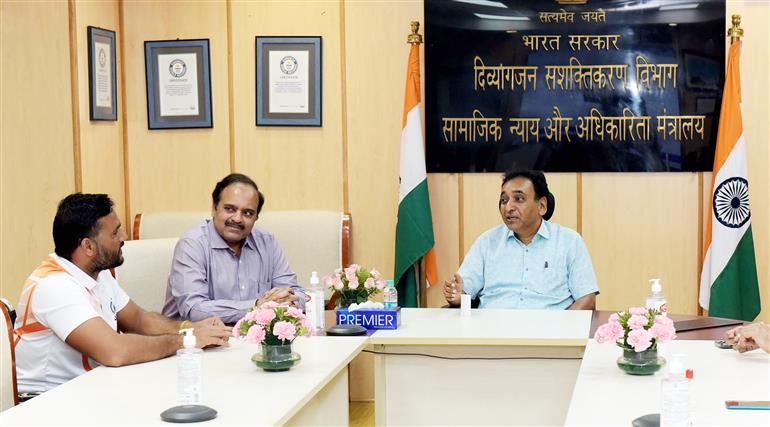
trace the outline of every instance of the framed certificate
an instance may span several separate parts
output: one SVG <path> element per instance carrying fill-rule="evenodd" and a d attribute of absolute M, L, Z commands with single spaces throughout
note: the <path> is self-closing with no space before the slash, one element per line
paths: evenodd
<path fill-rule="evenodd" d="M 209 39 L 199 39 L 197 40 L 145 41 L 145 54 L 147 89 L 148 129 L 191 128 L 213 128 L 211 97 Z"/>
<path fill-rule="evenodd" d="M 256 126 L 280 125 L 289 126 L 322 126 L 322 41 L 321 37 L 264 37 L 256 36 Z"/>
<path fill-rule="evenodd" d="M 87 29 L 88 51 L 89 101 L 90 106 L 89 111 L 90 120 L 117 121 L 116 52 L 116 36 L 114 31 L 88 26 Z"/>

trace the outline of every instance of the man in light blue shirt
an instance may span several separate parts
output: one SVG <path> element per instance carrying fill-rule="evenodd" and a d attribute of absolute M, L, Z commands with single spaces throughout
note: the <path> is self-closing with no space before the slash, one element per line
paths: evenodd
<path fill-rule="evenodd" d="M 599 292 L 595 275 L 587 249 L 580 235 L 575 231 L 546 220 L 548 187 L 543 173 L 536 171 L 508 172 L 504 177 L 498 206 L 504 223 L 483 233 L 475 242 L 465 257 L 458 273 L 450 280 L 445 281 L 444 294 L 450 305 L 458 306 L 462 292 L 480 299 L 479 308 L 558 309 L 594 309 L 596 296 Z"/>

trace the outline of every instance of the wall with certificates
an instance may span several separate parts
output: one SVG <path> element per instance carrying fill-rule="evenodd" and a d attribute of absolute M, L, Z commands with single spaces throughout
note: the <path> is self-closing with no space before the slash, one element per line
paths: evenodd
<path fill-rule="evenodd" d="M 544 0 L 531 7 L 530 21 L 477 18 L 475 14 L 518 16 L 516 6 L 526 2 L 500 0 L 501 7 L 446 1 L 444 10 L 463 6 L 469 19 L 483 21 L 491 36 L 466 55 L 461 49 L 469 33 L 454 33 L 454 49 L 439 59 L 429 53 L 440 40 L 422 1 L 408 2 L 196 2 L 134 2 L 109 0 L 94 2 L 42 2 L 0 2 L 2 154 L 2 249 L 5 256 L 0 286 L 12 302 L 28 274 L 51 249 L 50 220 L 58 200 L 73 191 L 110 193 L 124 227 L 129 230 L 136 212 L 201 210 L 210 207 L 212 185 L 229 172 L 243 172 L 255 179 L 267 197 L 266 210 L 295 209 L 347 210 L 353 216 L 353 260 L 392 272 L 395 214 L 398 204 L 399 158 L 410 21 L 421 21 L 422 44 L 422 105 L 428 114 L 440 97 L 456 97 L 472 109 L 449 111 L 442 117 L 457 118 L 501 118 L 501 142 L 492 142 L 496 131 L 469 142 L 459 141 L 444 143 L 476 166 L 473 173 L 428 173 L 440 278 L 450 277 L 478 235 L 501 220 L 494 206 L 499 193 L 500 173 L 481 159 L 544 159 L 584 158 L 586 142 L 576 138 L 580 123 L 604 119 L 604 137 L 594 147 L 662 164 L 661 155 L 648 147 L 664 146 L 671 166 L 676 164 L 675 150 L 699 146 L 700 132 L 693 126 L 697 139 L 678 140 L 657 130 L 659 118 L 667 116 L 706 115 L 720 103 L 713 95 L 721 60 L 703 54 L 703 49 L 727 45 L 729 22 L 721 21 L 716 38 L 708 27 L 685 20 L 709 9 L 710 2 L 618 0 L 615 6 L 653 5 L 661 17 L 677 14 L 679 21 L 660 20 L 635 37 L 660 48 L 636 53 L 625 31 L 639 28 L 612 23 L 612 8 L 594 0 L 579 9 Z M 708 214 L 709 173 L 548 173 L 548 183 L 558 200 L 554 221 L 580 231 L 589 249 L 602 291 L 598 304 L 601 309 L 626 308 L 645 295 L 651 274 L 673 285 L 669 297 L 683 313 L 696 313 L 701 227 Z M 756 242 L 770 240 L 770 145 L 767 59 L 770 55 L 770 2 L 737 0 L 728 2 L 718 14 L 740 14 L 745 32 L 741 56 L 743 124 L 747 145 L 753 228 Z M 257 125 L 257 61 L 255 37 L 275 37 L 284 35 L 321 37 L 323 44 L 323 126 Z M 209 39 L 212 127 L 149 129 L 145 41 L 172 41 Z M 628 65 L 627 86 L 613 75 L 614 91 L 601 86 L 601 76 L 592 90 L 567 89 L 566 73 L 578 67 Z M 184 67 L 165 60 L 163 72 L 185 75 L 164 74 L 167 96 L 183 101 L 193 94 L 187 75 L 193 67 L 198 81 L 203 76 L 197 54 L 194 68 L 183 55 Z M 659 141 L 609 141 L 626 106 L 638 117 L 650 116 L 650 131 Z M 87 26 L 115 31 L 115 64 L 88 62 Z M 498 89 L 495 81 L 499 67 L 539 67 L 536 92 L 534 86 Z M 109 104 L 107 74 L 116 71 L 116 120 L 90 120 L 89 108 Z M 555 106 L 571 124 L 560 144 L 548 141 L 544 130 Z M 689 45 L 680 54 L 662 54 L 677 33 L 695 25 L 700 52 Z M 770 246 L 755 244 L 762 295 L 770 294 Z M 288 98 L 271 108 L 296 108 L 298 113 L 277 112 L 273 114 L 305 114 L 295 86 L 272 86 Z M 432 93 L 431 66 L 445 60 L 454 78 Z M 177 121 L 174 111 L 195 113 L 195 103 L 161 103 L 158 95 L 157 113 Z M 310 50 L 280 47 L 272 70 L 290 73 L 292 52 Z M 540 118 L 539 141 L 530 133 L 528 145 L 514 140 L 529 127 L 521 118 Z M 577 26 L 585 17 L 599 20 L 601 7 L 606 22 L 592 22 L 584 31 L 554 32 Z M 639 67 L 640 77 L 648 70 L 649 84 L 636 85 L 637 53 L 652 65 Z M 423 124 L 428 137 L 444 141 L 440 116 L 436 126 Z M 430 305 L 445 305 L 440 286 L 428 289 Z M 574 13 L 572 22 L 540 22 L 540 10 L 546 20 L 562 19 L 560 8 Z M 89 69 L 97 73 L 95 103 L 89 100 Z M 668 76 L 662 64 L 677 64 L 676 90 Z M 679 99 L 678 111 L 659 101 L 671 98 Z M 695 9 L 658 10 L 697 2 Z M 350 393 L 358 395 L 365 383 L 354 383 Z M 14 214 L 14 206 L 29 206 L 24 215 Z M 667 251 L 646 250 L 666 241 Z M 770 322 L 767 299 L 761 319 Z M 519 95 L 530 96 L 519 104 L 512 103 Z M 157 67 L 152 77 L 159 81 L 162 67 Z M 508 107 L 497 111 L 496 101 Z"/>

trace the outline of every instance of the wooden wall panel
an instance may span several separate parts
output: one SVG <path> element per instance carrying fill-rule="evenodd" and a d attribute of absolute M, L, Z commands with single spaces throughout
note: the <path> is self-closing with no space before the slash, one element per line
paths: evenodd
<path fill-rule="evenodd" d="M 728 17 L 735 13 L 742 15 L 742 27 L 745 29 L 741 57 L 742 104 L 744 135 L 747 145 L 752 226 L 763 311 L 759 314 L 759 319 L 770 322 L 770 143 L 770 76 L 768 72 L 770 63 L 770 2 L 755 2 L 747 1 L 728 1 L 727 8 Z"/>
<path fill-rule="evenodd" d="M 127 2 L 122 2 L 125 45 L 125 63 L 127 114 L 128 176 L 132 215 L 141 211 L 205 210 L 211 207 L 210 194 L 216 182 L 229 172 L 229 124 L 227 54 L 228 50 L 227 27 L 227 10 L 225 2 L 199 2 L 194 7 L 176 2 Z M 147 122 L 144 41 L 178 39 L 210 38 L 210 54 L 212 94 L 213 129 L 148 130 Z"/>
<path fill-rule="evenodd" d="M 556 203 L 556 207 L 553 215 L 550 221 L 580 232 L 578 225 L 578 217 L 579 207 L 582 202 L 579 198 L 580 195 L 578 191 L 579 187 L 578 174 L 574 173 L 548 173 L 546 176 L 550 192 L 554 195 Z"/>
<path fill-rule="evenodd" d="M 119 7 L 117 2 L 75 2 L 78 73 L 78 81 L 80 141 L 82 184 L 82 191 L 92 193 L 108 193 L 115 203 L 115 210 L 126 229 L 130 231 L 131 223 L 125 214 L 124 167 L 121 114 L 123 106 L 121 102 L 121 77 L 120 36 Z M 88 48 L 87 29 L 88 25 L 108 29 L 116 32 L 117 66 L 116 74 L 118 89 L 117 93 L 118 121 L 90 121 L 89 114 Z"/>
<path fill-rule="evenodd" d="M 697 287 L 698 189 L 697 173 L 604 174 L 605 173 L 583 174 L 583 235 L 591 255 L 601 291 L 597 304 L 598 309 L 622 310 L 632 306 L 643 305 L 649 290 L 648 279 L 658 277 L 662 279 L 663 290 L 673 313 L 696 314 Z"/>
<path fill-rule="evenodd" d="M 459 250 L 460 227 L 458 174 L 429 174 L 428 181 L 433 221 L 436 253 L 439 282 L 427 289 L 427 307 L 440 307 L 446 304 L 442 290 L 444 281 L 452 277 L 459 267 L 461 254 Z"/>
<path fill-rule="evenodd" d="M 16 304 L 25 278 L 54 249 L 51 233 L 52 220 L 59 200 L 75 190 L 68 26 L 68 6 L 66 2 L 51 2 L 41 3 L 0 1 L 0 94 L 0 189 L 0 294 Z"/>
<path fill-rule="evenodd" d="M 499 211 L 497 207 L 500 193 L 501 174 L 493 173 L 485 174 L 463 174 L 461 191 L 463 200 L 462 227 L 462 238 L 460 254 L 461 259 L 481 234 L 491 228 L 502 223 Z"/>
<path fill-rule="evenodd" d="M 268 195 L 267 209 L 346 208 L 354 214 L 353 259 L 392 275 L 398 184 L 398 161 L 409 21 L 423 21 L 423 2 L 344 1 L 204 2 L 192 7 L 179 2 L 75 2 L 78 114 L 81 170 L 74 168 L 67 2 L 2 2 L 0 47 L 2 51 L 2 219 L 0 293 L 16 300 L 23 279 L 52 246 L 49 227 L 58 199 L 75 190 L 75 172 L 81 174 L 83 190 L 109 192 L 119 205 L 131 202 L 131 211 L 208 209 L 213 183 L 230 171 L 231 155 L 236 169 L 254 177 Z M 707 201 L 711 174 L 703 173 L 703 193 L 698 193 L 698 174 L 547 174 L 550 185 L 558 200 L 554 221 L 576 229 L 581 225 L 603 290 L 598 307 L 618 309 L 643 302 L 649 277 L 661 275 L 675 312 L 694 313 L 699 272 L 698 229 L 708 212 L 698 210 L 699 197 Z M 770 170 L 770 79 L 767 74 L 770 54 L 770 4 L 745 0 L 727 0 L 727 14 L 741 13 L 745 32 L 742 65 L 744 131 L 747 139 L 755 247 L 764 309 L 759 318 L 770 320 Z M 322 128 L 256 127 L 254 123 L 254 35 L 317 34 L 323 36 L 324 124 Z M 147 130 L 143 40 L 210 37 L 214 129 Z M 453 272 L 478 234 L 500 222 L 495 206 L 499 185 L 499 174 L 438 174 L 429 176 L 441 280 Z M 86 25 L 96 25 L 116 30 L 125 47 L 124 58 L 126 122 L 92 123 L 88 118 Z M 429 290 L 429 305 L 444 305 L 439 286 Z M 126 126 L 127 153 L 121 152 L 122 126 Z M 123 194 L 123 179 L 128 179 L 130 194 Z M 14 213 L 15 206 L 25 206 L 25 216 Z M 123 156 L 128 156 L 128 170 L 122 171 Z M 228 68 L 228 51 L 232 56 L 232 68 Z"/>
<path fill-rule="evenodd" d="M 344 8 L 346 63 L 347 127 L 349 207 L 354 219 L 353 236 L 353 261 L 368 266 L 375 266 L 391 278 L 394 267 L 394 241 L 398 199 L 398 167 L 407 58 L 410 46 L 406 42 L 410 21 L 415 20 L 422 22 L 423 10 L 421 2 L 345 2 Z"/>
<path fill-rule="evenodd" d="M 340 6 L 339 2 L 232 2 L 233 66 L 233 101 L 235 156 L 235 170 L 250 175 L 266 194 L 265 210 L 294 209 L 320 209 L 343 210 L 343 175 L 341 75 L 341 35 Z M 255 36 L 281 36 L 285 35 L 322 36 L 323 127 L 255 126 L 256 107 L 255 102 Z M 365 163 L 368 173 L 376 175 L 379 163 L 372 158 Z M 354 212 L 352 216 L 354 234 L 360 223 Z"/>

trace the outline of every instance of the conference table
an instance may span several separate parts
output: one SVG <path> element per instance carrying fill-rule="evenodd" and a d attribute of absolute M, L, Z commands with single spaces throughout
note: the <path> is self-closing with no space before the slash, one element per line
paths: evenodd
<path fill-rule="evenodd" d="M 685 366 L 694 370 L 694 377 L 691 384 L 693 409 L 695 426 L 770 426 L 770 410 L 728 410 L 725 406 L 725 400 L 770 400 L 770 355 L 761 351 L 756 351 L 742 354 L 730 349 L 718 349 L 711 340 L 675 340 L 663 344 L 658 354 L 668 358 L 673 354 L 683 354 Z M 599 344 L 591 339 L 587 345 L 570 403 L 565 425 L 572 426 L 596 426 L 600 425 L 629 426 L 636 417 L 661 411 L 661 372 L 651 376 L 630 376 L 616 368 L 614 361 L 619 355 L 618 348 L 612 344 Z"/>
<path fill-rule="evenodd" d="M 614 363 L 622 351 L 612 343 L 598 344 L 589 337 L 611 312 L 531 310 L 472 310 L 470 316 L 464 317 L 458 309 L 401 309 L 401 327 L 396 330 L 382 330 L 360 337 L 301 337 L 294 341 L 294 350 L 302 356 L 302 361 L 288 372 L 272 373 L 257 369 L 249 359 L 259 346 L 236 340 L 227 348 L 207 350 L 203 355 L 203 403 L 216 409 L 219 417 L 204 424 L 249 425 L 348 425 L 348 364 L 367 347 L 374 349 L 375 421 L 376 425 L 629 425 L 635 417 L 660 411 L 660 374 L 644 377 L 627 376 Z M 162 424 L 159 413 L 177 403 L 176 358 L 171 358 L 118 368 L 99 367 L 31 400 L 0 413 L 0 425 L 135 425 Z M 770 355 L 757 351 L 746 354 L 715 348 L 712 339 L 721 337 L 730 326 L 719 326 L 678 333 L 678 340 L 661 344 L 660 355 L 683 353 L 696 374 L 693 386 L 697 425 L 770 425 L 770 411 L 740 411 L 724 409 L 724 400 L 770 400 Z M 690 320 L 710 325 L 714 318 L 670 315 L 675 321 Z"/>
<path fill-rule="evenodd" d="M 592 312 L 564 310 L 472 310 L 470 316 L 462 317 L 460 310 L 440 309 L 401 309 L 401 327 L 396 330 L 380 330 L 371 335 L 370 342 L 374 347 L 375 425 L 559 425 L 563 423 L 589 334 Z"/>
<path fill-rule="evenodd" d="M 644 377 L 627 376 L 615 364 L 622 350 L 611 343 L 600 345 L 590 338 L 598 326 L 606 321 L 612 311 L 486 310 L 472 310 L 470 317 L 463 317 L 458 309 L 402 309 L 402 322 L 399 330 L 384 330 L 373 333 L 369 343 L 374 345 L 375 425 L 629 425 L 637 416 L 660 412 L 660 383 L 663 373 Z M 688 355 L 696 372 L 695 414 L 700 424 L 769 425 L 770 411 L 729 411 L 724 408 L 724 399 L 770 400 L 770 356 L 760 351 L 742 355 L 732 350 L 715 348 L 713 340 L 723 337 L 725 331 L 744 322 L 727 319 L 671 314 L 675 323 L 692 330 L 678 332 L 678 340 L 660 345 L 660 354 L 665 357 L 677 352 Z"/>
<path fill-rule="evenodd" d="M 288 372 L 266 372 L 256 367 L 250 360 L 259 346 L 232 339 L 229 347 L 206 350 L 203 355 L 202 402 L 218 411 L 218 417 L 202 424 L 252 425 L 348 425 L 348 364 L 366 345 L 367 337 L 299 337 L 294 341 L 293 350 L 301 355 L 301 361 Z M 160 412 L 177 404 L 177 362 L 175 357 L 118 368 L 99 367 L 35 398 L 0 413 L 0 425 L 134 425 L 167 424 L 160 419 Z"/>

